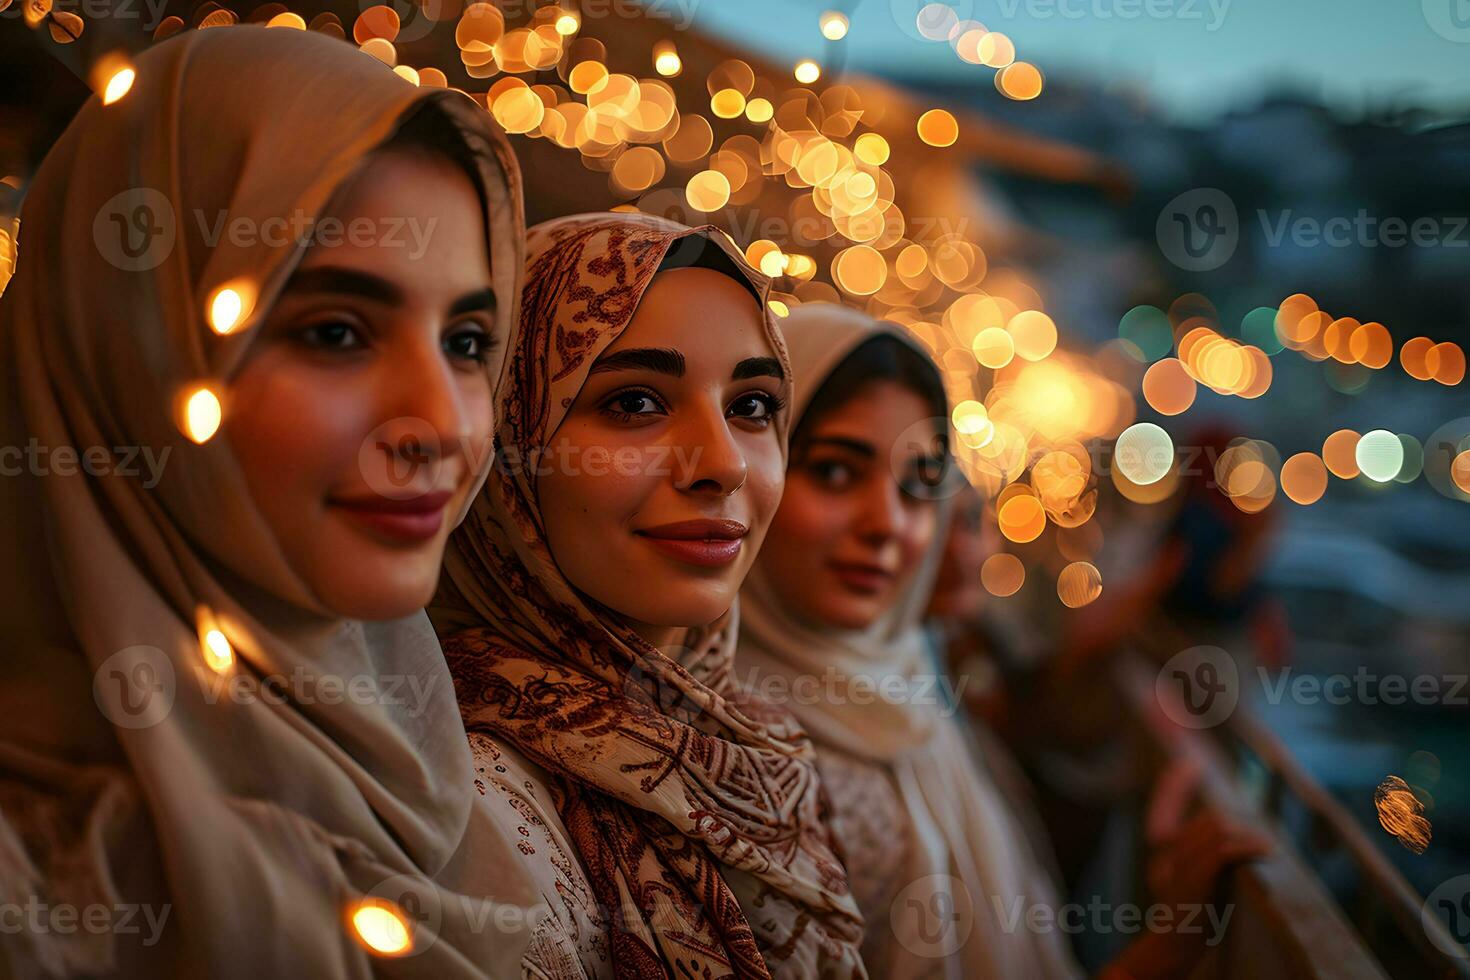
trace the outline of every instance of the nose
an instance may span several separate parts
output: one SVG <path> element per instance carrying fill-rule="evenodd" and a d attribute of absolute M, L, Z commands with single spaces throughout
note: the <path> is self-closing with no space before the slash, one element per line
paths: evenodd
<path fill-rule="evenodd" d="M 387 358 L 380 386 L 383 416 L 388 420 L 380 428 L 389 453 L 415 463 L 443 460 L 463 455 L 467 443 L 475 428 L 459 380 L 441 347 L 436 324 L 433 330 L 418 330 L 412 342 L 401 345 L 395 356 Z"/>
<path fill-rule="evenodd" d="M 678 443 L 683 452 L 683 459 L 675 458 L 675 485 L 680 491 L 726 497 L 745 483 L 748 471 L 747 461 L 725 416 L 723 404 L 712 402 L 691 415 L 679 434 Z"/>
<path fill-rule="evenodd" d="M 854 532 L 863 540 L 874 545 L 882 545 L 895 537 L 904 518 L 902 492 L 896 481 L 887 478 L 886 474 L 872 479 L 862 495 L 854 524 Z"/>

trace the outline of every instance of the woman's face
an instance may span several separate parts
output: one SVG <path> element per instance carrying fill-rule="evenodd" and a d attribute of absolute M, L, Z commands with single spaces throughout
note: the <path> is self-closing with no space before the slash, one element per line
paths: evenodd
<path fill-rule="evenodd" d="M 917 445 L 907 436 L 933 413 L 923 397 L 906 387 L 884 379 L 864 386 L 844 403 L 815 421 L 803 446 L 793 455 L 784 496 L 760 559 L 763 571 L 785 604 L 803 620 L 837 629 L 863 629 L 873 624 L 896 600 L 936 531 L 936 505 L 933 490 L 924 480 L 938 465 L 931 448 Z"/>
<path fill-rule="evenodd" d="M 663 643 L 674 628 L 707 626 L 730 608 L 760 546 L 780 499 L 784 475 L 783 446 L 775 418 L 784 405 L 787 382 L 766 334 L 759 305 L 742 285 L 713 269 L 683 268 L 660 272 L 645 292 L 632 322 L 595 362 L 585 384 L 550 441 L 536 484 L 550 551 L 567 579 L 584 594 L 624 616 L 651 642 Z"/>
<path fill-rule="evenodd" d="M 452 162 L 426 151 L 389 149 L 377 155 L 344 191 L 335 215 L 346 229 L 377 229 L 378 233 L 335 236 L 313 243 L 261 326 L 247 360 L 231 383 L 225 428 L 252 495 L 292 566 L 322 603 L 338 615 L 375 621 L 401 617 L 422 608 L 434 592 L 447 536 L 469 493 L 492 432 L 492 387 L 484 364 L 494 345 L 495 304 L 480 199 L 468 176 Z M 401 232 L 409 219 L 428 233 L 416 239 Z"/>

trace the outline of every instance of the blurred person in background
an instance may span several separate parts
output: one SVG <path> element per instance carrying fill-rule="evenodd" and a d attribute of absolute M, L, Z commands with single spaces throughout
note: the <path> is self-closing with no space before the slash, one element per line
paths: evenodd
<path fill-rule="evenodd" d="M 976 550 L 963 540 L 948 549 L 953 472 L 948 461 L 948 409 L 938 368 L 902 328 L 836 305 L 813 303 L 798 308 L 782 322 L 798 383 L 787 487 L 767 542 L 742 593 L 743 630 L 737 664 L 745 684 L 788 702 L 815 741 L 835 831 L 868 927 L 862 953 L 872 976 L 1069 977 L 1082 974 L 1062 931 L 1019 927 L 1005 918 L 1019 910 L 1060 908 L 1045 848 L 1008 794 L 1022 781 L 994 747 L 1002 777 L 943 692 L 923 621 L 944 554 L 968 561 Z M 1209 817 L 1172 828 L 1174 838 L 1192 854 L 1191 875 L 1174 877 L 1159 893 L 1165 902 L 1207 901 L 1221 870 L 1260 851 L 1260 842 Z M 1181 976 L 1204 949 L 1192 937 L 1154 932 L 1130 946 L 1109 969 L 1117 977 Z M 950 593 L 939 601 L 958 609 L 975 597 Z"/>

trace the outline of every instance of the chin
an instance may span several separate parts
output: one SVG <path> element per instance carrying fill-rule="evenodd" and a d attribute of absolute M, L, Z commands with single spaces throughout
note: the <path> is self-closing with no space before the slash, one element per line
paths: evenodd
<path fill-rule="evenodd" d="M 820 618 L 830 627 L 848 630 L 861 630 L 870 627 L 878 618 L 884 607 L 880 601 L 847 596 L 840 593 L 841 586 L 834 586 Z"/>
<path fill-rule="evenodd" d="M 632 620 L 663 628 L 682 628 L 697 629 L 713 623 L 728 611 L 733 601 L 733 593 L 727 596 L 696 596 L 672 599 L 666 594 L 658 604 L 620 610 Z"/>
<path fill-rule="evenodd" d="M 334 583 L 333 587 L 318 593 L 333 612 L 345 618 L 369 621 L 388 621 L 403 618 L 422 610 L 432 597 L 438 576 L 428 577 L 422 575 L 404 576 L 402 567 L 395 569 L 397 576 L 385 570 L 383 574 L 372 574 L 374 564 L 369 561 L 351 565 L 355 573 L 351 581 Z"/>

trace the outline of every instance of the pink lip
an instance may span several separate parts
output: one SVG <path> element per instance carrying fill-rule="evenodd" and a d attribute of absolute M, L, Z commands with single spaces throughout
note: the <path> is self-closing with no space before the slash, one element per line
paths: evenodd
<path fill-rule="evenodd" d="M 330 498 L 327 503 L 364 527 L 384 537 L 403 542 L 421 542 L 434 538 L 443 527 L 445 507 L 453 497 L 452 491 L 434 491 L 408 500 L 395 500 L 376 495 L 352 498 Z"/>
<path fill-rule="evenodd" d="M 879 566 L 865 563 L 839 562 L 829 562 L 829 566 L 837 577 L 850 591 L 869 596 L 880 594 L 887 588 L 894 577 L 893 573 Z"/>
<path fill-rule="evenodd" d="M 689 564 L 707 567 L 716 567 L 728 564 L 739 555 L 748 527 L 736 521 L 726 520 L 690 520 L 634 531 L 666 555 Z"/>

